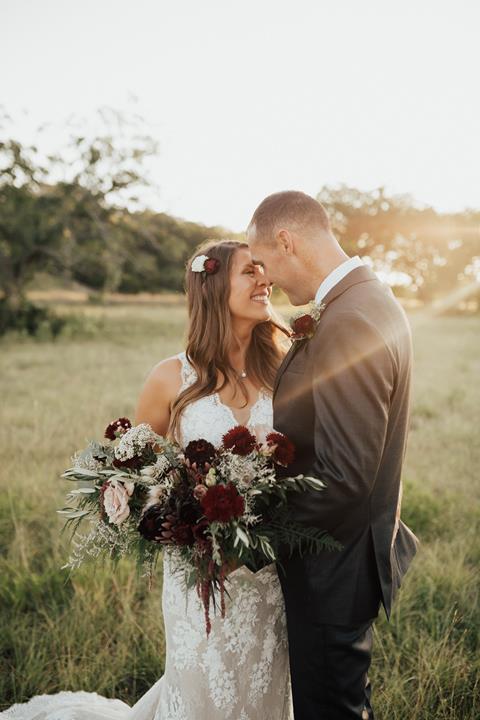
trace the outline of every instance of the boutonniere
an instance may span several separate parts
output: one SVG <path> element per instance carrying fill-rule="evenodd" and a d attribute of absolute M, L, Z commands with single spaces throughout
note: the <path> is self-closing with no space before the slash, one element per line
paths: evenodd
<path fill-rule="evenodd" d="M 292 330 L 290 337 L 294 340 L 310 339 L 314 335 L 317 325 L 326 306 L 324 303 L 319 304 L 312 302 L 309 306 L 309 312 L 296 315 L 291 319 L 290 323 Z"/>

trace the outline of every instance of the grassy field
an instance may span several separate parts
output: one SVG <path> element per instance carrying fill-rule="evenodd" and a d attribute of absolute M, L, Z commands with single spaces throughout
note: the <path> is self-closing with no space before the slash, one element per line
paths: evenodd
<path fill-rule="evenodd" d="M 82 339 L 64 337 L 54 343 L 9 337 L 0 343 L 0 475 L 0 709 L 39 693 L 83 688 L 133 703 L 163 672 L 164 645 L 160 599 L 161 576 L 151 592 L 127 562 L 114 574 L 110 568 L 85 568 L 69 579 L 60 569 L 69 551 L 60 532 L 61 520 L 54 510 L 62 506 L 67 483 L 58 478 L 74 451 L 91 438 L 100 437 L 108 420 L 123 414 L 132 417 L 137 395 L 147 371 L 160 359 L 183 348 L 184 307 L 170 300 L 150 305 L 79 306 L 85 314 Z M 479 658 L 480 464 L 480 317 L 430 317 L 414 313 L 412 317 L 416 358 L 414 410 L 406 467 L 403 517 L 422 540 L 422 548 L 404 584 L 390 624 L 381 619 L 376 626 L 372 680 L 377 717 L 381 720 L 477 720 L 480 716 Z M 60 311 L 71 312 L 67 304 Z"/>

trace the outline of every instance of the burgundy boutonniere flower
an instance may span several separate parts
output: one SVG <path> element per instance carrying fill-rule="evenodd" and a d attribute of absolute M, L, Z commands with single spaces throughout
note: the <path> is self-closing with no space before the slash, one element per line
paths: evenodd
<path fill-rule="evenodd" d="M 319 305 L 315 303 L 311 303 L 309 312 L 305 313 L 293 318 L 290 323 L 292 328 L 291 339 L 295 340 L 310 339 L 314 334 L 322 313 L 326 306 L 323 303 Z"/>

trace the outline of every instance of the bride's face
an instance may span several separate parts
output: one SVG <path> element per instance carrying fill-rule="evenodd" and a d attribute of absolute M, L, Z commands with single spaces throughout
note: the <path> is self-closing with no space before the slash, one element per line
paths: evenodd
<path fill-rule="evenodd" d="M 238 248 L 233 257 L 230 272 L 230 288 L 229 307 L 232 317 L 236 319 L 249 320 L 256 324 L 269 320 L 271 313 L 270 303 L 271 287 L 265 276 L 263 267 L 259 264 L 254 264 L 252 258 L 250 250 L 246 248 Z"/>

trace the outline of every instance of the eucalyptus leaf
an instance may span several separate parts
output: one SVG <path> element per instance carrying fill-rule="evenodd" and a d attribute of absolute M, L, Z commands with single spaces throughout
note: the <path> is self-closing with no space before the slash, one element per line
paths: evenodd
<path fill-rule="evenodd" d="M 69 495 L 90 494 L 97 492 L 97 489 L 94 487 L 82 487 L 80 488 L 74 489 L 70 491 L 69 490 Z"/>
<path fill-rule="evenodd" d="M 75 518 L 79 518 L 89 514 L 89 511 L 85 510 L 76 510 L 72 511 L 62 510 L 57 510 L 57 513 L 60 514 L 68 516 L 71 519 Z"/>
<path fill-rule="evenodd" d="M 240 527 L 236 527 L 236 534 L 237 538 L 239 538 L 246 547 L 250 547 L 250 541 L 248 536 Z"/>

